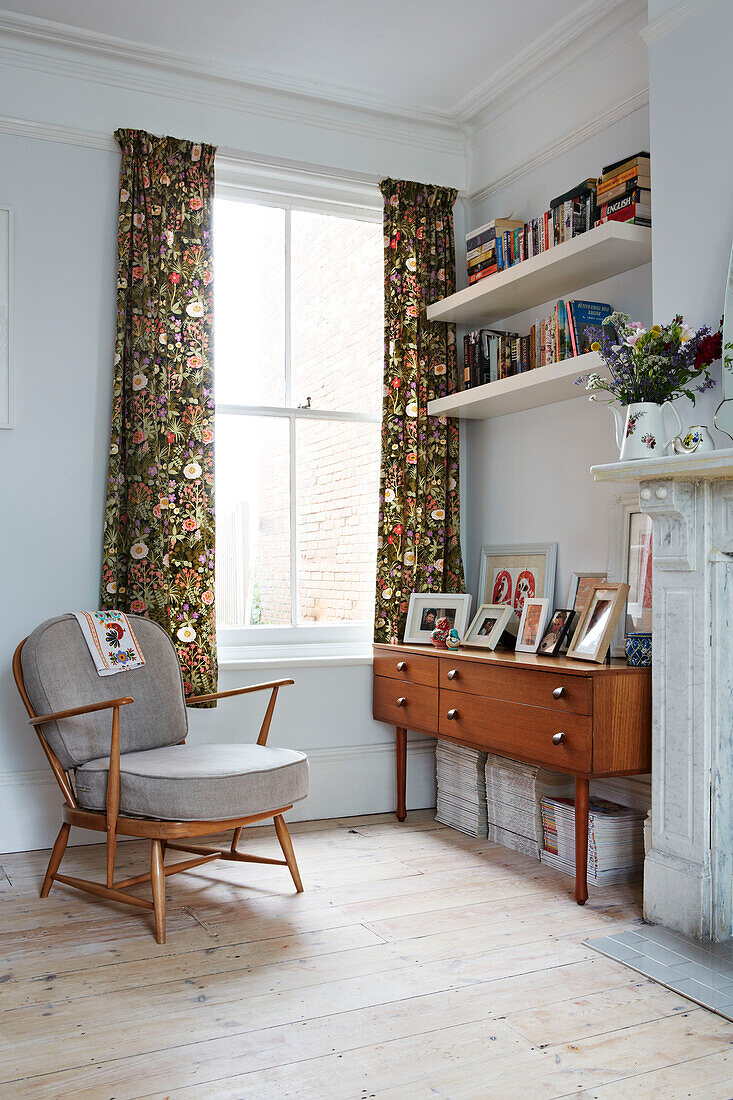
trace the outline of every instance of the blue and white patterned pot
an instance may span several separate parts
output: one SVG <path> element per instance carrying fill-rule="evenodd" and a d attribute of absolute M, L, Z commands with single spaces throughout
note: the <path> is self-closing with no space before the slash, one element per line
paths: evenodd
<path fill-rule="evenodd" d="M 651 632 L 628 632 L 626 636 L 625 649 L 626 647 L 627 664 L 630 666 L 638 666 L 649 667 L 652 663 L 652 636 Z"/>

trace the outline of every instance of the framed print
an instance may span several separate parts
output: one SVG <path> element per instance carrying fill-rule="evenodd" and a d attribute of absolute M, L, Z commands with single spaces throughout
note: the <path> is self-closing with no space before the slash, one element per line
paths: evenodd
<path fill-rule="evenodd" d="M 604 571 L 594 572 L 572 572 L 566 606 L 579 614 L 585 609 L 594 589 L 595 584 L 608 579 L 608 573 Z"/>
<path fill-rule="evenodd" d="M 568 651 L 568 657 L 593 661 L 601 663 L 605 658 L 629 592 L 628 584 L 621 582 L 602 582 L 596 583 L 589 602 L 580 618 Z"/>
<path fill-rule="evenodd" d="M 553 656 L 558 655 L 564 642 L 569 636 L 576 616 L 574 610 L 557 608 L 552 615 L 537 651 L 540 655 Z"/>
<path fill-rule="evenodd" d="M 500 546 L 482 546 L 481 553 L 478 602 L 482 603 L 503 604 L 511 607 L 517 615 L 521 615 L 526 598 L 546 598 L 554 603 L 554 595 L 557 543 L 537 544 Z"/>
<path fill-rule="evenodd" d="M 469 620 L 472 595 L 458 594 L 426 593 L 411 595 L 403 640 L 404 643 L 430 643 L 432 633 L 439 619 L 444 618 L 448 620 L 451 629 L 456 629 L 462 639 Z"/>
<path fill-rule="evenodd" d="M 527 598 L 523 601 L 523 608 L 518 630 L 516 648 L 516 652 L 523 652 L 532 653 L 536 652 L 544 633 L 546 620 L 549 610 L 549 600 L 545 598 Z"/>
<path fill-rule="evenodd" d="M 625 581 L 630 587 L 625 615 L 621 615 L 612 643 L 612 655 L 624 657 L 625 653 L 625 636 L 627 632 L 652 632 L 652 523 L 649 515 L 639 510 L 638 492 L 621 494 L 614 500 L 608 575 L 609 579 Z"/>
<path fill-rule="evenodd" d="M 12 324 L 12 266 L 13 244 L 13 211 L 8 207 L 0 206 L 0 429 L 12 427 L 11 328 Z"/>
<path fill-rule="evenodd" d="M 514 613 L 510 606 L 503 604 L 482 604 L 474 618 L 463 641 L 463 645 L 487 648 L 494 650 Z"/>

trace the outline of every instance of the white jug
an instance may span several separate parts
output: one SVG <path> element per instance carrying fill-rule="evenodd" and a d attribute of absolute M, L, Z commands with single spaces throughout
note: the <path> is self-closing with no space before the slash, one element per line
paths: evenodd
<path fill-rule="evenodd" d="M 682 424 L 679 416 L 671 401 L 663 405 L 649 402 L 631 403 L 622 410 L 613 405 L 609 406 L 615 422 L 617 443 L 619 447 L 621 461 L 630 461 L 664 456 L 669 437 L 664 425 L 663 412 L 664 408 L 670 408 L 677 422 L 678 433 L 682 433 Z"/>

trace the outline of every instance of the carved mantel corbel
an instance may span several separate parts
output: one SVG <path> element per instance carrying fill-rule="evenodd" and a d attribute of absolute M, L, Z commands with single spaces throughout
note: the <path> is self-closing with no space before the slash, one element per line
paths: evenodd
<path fill-rule="evenodd" d="M 696 569 L 695 548 L 696 483 L 668 478 L 656 480 L 643 481 L 639 490 L 640 510 L 650 515 L 654 530 L 654 566 L 660 569 L 690 571 Z"/>

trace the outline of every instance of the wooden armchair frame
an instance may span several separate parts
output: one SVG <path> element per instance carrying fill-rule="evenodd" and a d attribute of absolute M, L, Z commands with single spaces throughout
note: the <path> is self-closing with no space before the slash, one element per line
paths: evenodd
<path fill-rule="evenodd" d="M 119 722 L 120 708 L 133 702 L 132 697 L 123 697 L 40 716 L 35 714 L 24 685 L 21 660 L 25 638 L 14 652 L 12 666 L 13 676 L 29 716 L 28 724 L 34 727 L 64 797 L 61 828 L 54 844 L 40 893 L 41 898 L 47 896 L 55 881 L 94 895 L 153 911 L 157 943 L 165 944 L 165 878 L 217 859 L 288 866 L 297 892 L 303 888 L 289 833 L 283 815 L 292 805 L 257 814 L 223 820 L 172 821 L 120 816 L 120 769 Z M 70 775 L 62 766 L 43 733 L 43 724 L 106 709 L 112 710 L 109 769 L 105 812 L 83 809 L 77 803 Z M 58 869 L 64 854 L 72 825 L 107 834 L 106 883 L 59 874 Z M 151 839 L 151 871 L 116 882 L 114 874 L 117 839 L 119 835 Z M 239 852 L 237 848 L 243 826 L 269 819 L 273 821 L 284 859 L 274 859 Z M 279 688 L 294 684 L 290 678 L 232 690 L 187 698 L 186 706 L 271 689 L 271 694 L 257 739 L 257 745 L 266 745 Z M 218 848 L 187 843 L 188 838 L 231 830 L 233 834 L 230 848 Z M 167 848 L 193 853 L 194 857 L 165 867 L 164 861 Z M 130 888 L 151 882 L 152 901 L 129 893 Z"/>

